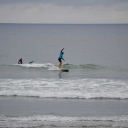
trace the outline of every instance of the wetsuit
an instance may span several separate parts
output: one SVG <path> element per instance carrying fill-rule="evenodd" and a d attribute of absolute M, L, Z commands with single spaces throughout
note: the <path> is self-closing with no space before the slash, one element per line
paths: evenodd
<path fill-rule="evenodd" d="M 62 53 L 63 49 L 62 49 L 59 56 L 58 60 L 61 64 L 62 61 L 60 60 L 63 59 L 64 61 L 63 56 L 63 51 Z"/>
<path fill-rule="evenodd" d="M 22 64 L 22 57 L 18 62 L 18 64 Z"/>

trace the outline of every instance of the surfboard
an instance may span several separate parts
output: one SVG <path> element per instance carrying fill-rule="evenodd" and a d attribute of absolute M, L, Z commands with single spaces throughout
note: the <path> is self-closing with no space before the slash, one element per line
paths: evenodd
<path fill-rule="evenodd" d="M 69 69 L 65 69 L 61 68 L 61 69 L 57 67 L 53 66 L 51 67 L 49 67 L 48 70 L 55 71 L 68 72 L 69 72 Z"/>
<path fill-rule="evenodd" d="M 31 62 L 28 63 L 31 64 L 35 61 L 31 61 Z"/>
<path fill-rule="evenodd" d="M 61 69 L 62 72 L 69 72 L 69 70 L 67 69 Z"/>

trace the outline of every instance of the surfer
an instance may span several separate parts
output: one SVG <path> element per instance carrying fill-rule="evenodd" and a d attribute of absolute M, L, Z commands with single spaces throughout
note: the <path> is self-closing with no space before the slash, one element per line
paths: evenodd
<path fill-rule="evenodd" d="M 62 64 L 62 59 L 65 61 L 63 58 L 64 51 L 63 53 L 64 48 L 63 48 L 60 53 L 58 60 L 60 63 L 58 66 L 58 68 L 61 68 Z"/>
<path fill-rule="evenodd" d="M 20 58 L 20 61 L 19 59 L 18 64 L 22 64 L 22 58 Z"/>

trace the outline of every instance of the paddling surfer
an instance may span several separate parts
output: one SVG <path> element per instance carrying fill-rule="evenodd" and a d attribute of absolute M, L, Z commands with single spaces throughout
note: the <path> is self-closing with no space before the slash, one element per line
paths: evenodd
<path fill-rule="evenodd" d="M 63 53 L 64 48 L 63 48 L 60 53 L 58 60 L 60 63 L 58 66 L 58 68 L 61 68 L 62 64 L 62 59 L 65 61 L 63 58 L 64 51 Z"/>
<path fill-rule="evenodd" d="M 19 59 L 18 64 L 22 64 L 22 58 L 20 58 L 20 61 Z"/>

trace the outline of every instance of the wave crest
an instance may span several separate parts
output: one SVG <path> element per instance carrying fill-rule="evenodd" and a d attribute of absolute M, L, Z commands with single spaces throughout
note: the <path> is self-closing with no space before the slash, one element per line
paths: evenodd
<path fill-rule="evenodd" d="M 54 98 L 73 99 L 128 99 L 128 81 L 118 80 L 98 79 L 91 78 L 87 78 L 85 79 L 71 79 L 73 80 L 67 79 L 68 80 L 62 79 L 16 79 L 18 80 L 12 79 L 0 79 L 0 88 L 1 86 L 0 96 L 16 96 L 33 97 L 50 98 Z"/>

